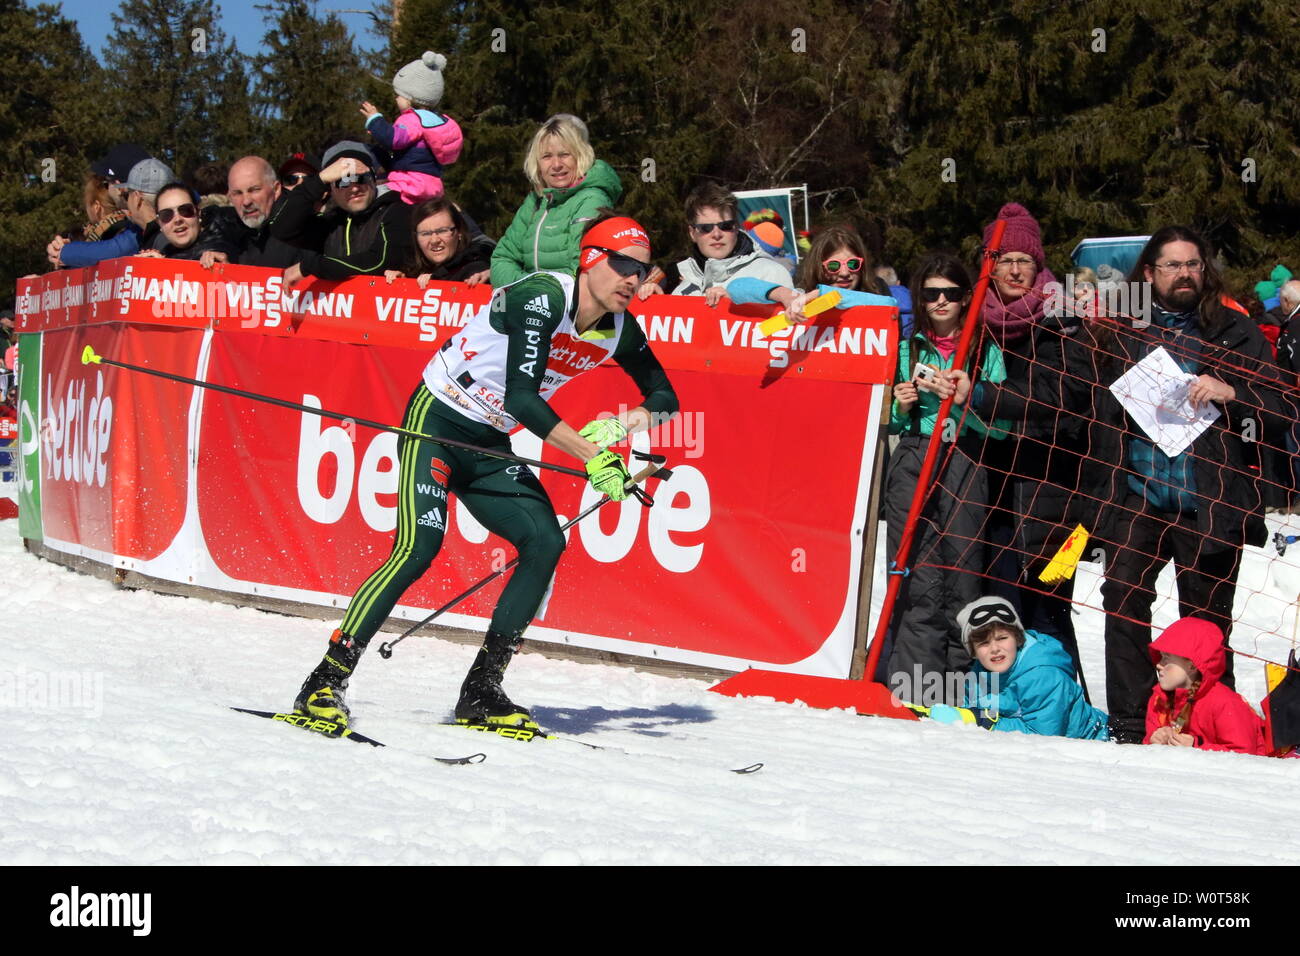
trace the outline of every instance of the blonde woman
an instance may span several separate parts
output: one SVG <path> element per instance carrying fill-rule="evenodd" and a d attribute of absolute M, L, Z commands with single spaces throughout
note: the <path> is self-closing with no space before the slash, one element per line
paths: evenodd
<path fill-rule="evenodd" d="M 491 260 L 491 284 L 498 288 L 539 270 L 576 272 L 580 237 L 596 219 L 598 209 L 615 205 L 623 192 L 617 173 L 604 161 L 595 159 L 584 122 L 569 114 L 557 114 L 541 125 L 530 144 L 522 167 L 534 189 L 520 206 L 510 226 L 497 245 Z"/>

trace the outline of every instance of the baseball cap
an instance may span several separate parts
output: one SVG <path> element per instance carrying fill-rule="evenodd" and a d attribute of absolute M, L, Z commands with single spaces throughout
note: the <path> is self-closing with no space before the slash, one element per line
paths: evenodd
<path fill-rule="evenodd" d="M 277 171 L 277 178 L 283 179 L 292 172 L 304 172 L 312 175 L 319 171 L 316 165 L 303 153 L 293 153 L 280 166 Z"/>
<path fill-rule="evenodd" d="M 110 180 L 124 181 L 133 167 L 143 160 L 150 158 L 149 153 L 140 145 L 129 143 L 121 143 L 112 147 L 104 157 L 91 164 L 91 171 Z"/>
<path fill-rule="evenodd" d="M 156 195 L 163 186 L 176 180 L 176 176 L 166 164 L 159 160 L 151 158 L 147 158 L 133 165 L 127 178 L 126 185 L 129 190 L 151 195 Z"/>

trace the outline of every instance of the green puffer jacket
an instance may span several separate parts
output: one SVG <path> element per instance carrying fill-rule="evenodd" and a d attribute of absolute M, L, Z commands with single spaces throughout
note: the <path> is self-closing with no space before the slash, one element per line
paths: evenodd
<path fill-rule="evenodd" d="M 506 285 L 536 271 L 576 272 L 580 238 L 595 218 L 600 207 L 613 206 L 621 197 L 623 190 L 617 173 L 604 160 L 596 160 L 586 177 L 579 184 L 563 189 L 545 189 L 540 196 L 535 193 L 528 196 L 520 206 L 512 222 L 496 247 L 491 260 L 491 282 L 494 288 Z"/>

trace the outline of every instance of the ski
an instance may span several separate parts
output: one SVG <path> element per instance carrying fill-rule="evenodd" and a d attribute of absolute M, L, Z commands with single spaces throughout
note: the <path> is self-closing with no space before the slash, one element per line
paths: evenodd
<path fill-rule="evenodd" d="M 644 756 L 675 759 L 667 755 L 626 750 L 622 748 L 588 742 L 573 736 L 550 734 L 538 728 L 513 725 L 475 724 L 456 722 L 444 722 L 441 726 L 484 733 L 490 733 L 503 738 L 523 742 L 530 742 L 534 740 L 544 740 L 568 743 L 595 750 L 614 752 L 635 757 Z M 742 775 L 754 774 L 765 766 L 759 762 L 740 768 L 727 768 L 730 772 Z"/>
<path fill-rule="evenodd" d="M 369 744 L 375 747 L 385 747 L 383 743 L 344 726 L 336 722 L 301 714 L 266 711 L 237 707 L 230 707 L 235 711 L 279 722 L 335 739 L 341 738 Z M 486 754 L 476 753 L 462 757 L 446 757 L 432 756 L 435 761 L 448 765 L 467 765 L 481 762 L 486 759 Z"/>

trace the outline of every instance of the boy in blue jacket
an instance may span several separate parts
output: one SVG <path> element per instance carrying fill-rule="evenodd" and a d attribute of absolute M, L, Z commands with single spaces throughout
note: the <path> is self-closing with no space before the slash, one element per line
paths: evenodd
<path fill-rule="evenodd" d="M 966 722 L 979 724 L 989 729 L 1097 740 L 1108 740 L 1108 715 L 1087 703 L 1074 677 L 1074 664 L 1058 640 L 1036 631 L 1025 631 L 1011 602 L 999 597 L 984 597 L 967 604 L 957 617 L 962 639 L 973 659 L 964 708 L 940 705 L 930 709 L 929 717 L 944 723 Z"/>

